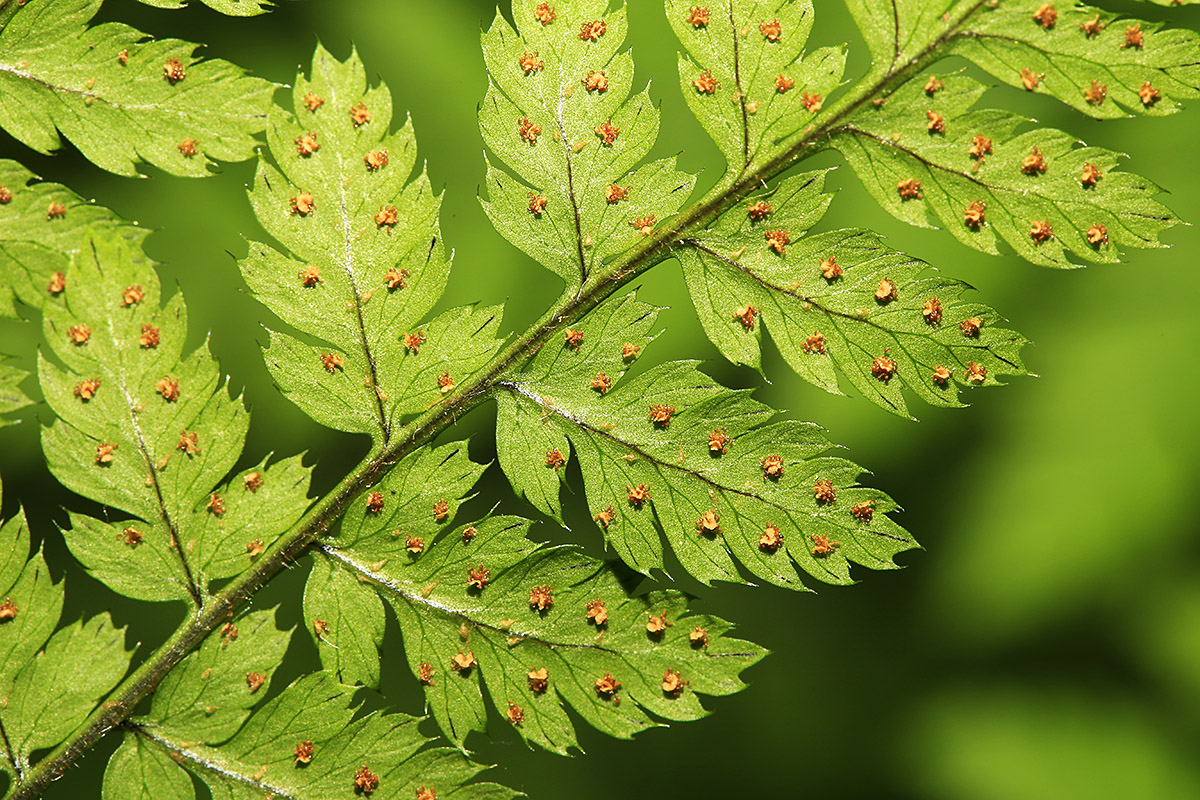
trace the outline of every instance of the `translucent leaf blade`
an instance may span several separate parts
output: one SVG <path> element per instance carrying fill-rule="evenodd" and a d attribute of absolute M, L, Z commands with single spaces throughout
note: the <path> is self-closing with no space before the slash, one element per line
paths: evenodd
<path fill-rule="evenodd" d="M 816 426 L 768 421 L 774 412 L 741 392 L 723 388 L 689 362 L 664 363 L 632 378 L 620 378 L 627 366 L 625 354 L 636 353 L 650 340 L 623 329 L 614 337 L 603 324 L 620 313 L 641 317 L 656 311 L 627 295 L 607 301 L 597 311 L 595 329 L 586 317 L 579 329 L 583 334 L 581 348 L 545 346 L 527 365 L 523 374 L 500 385 L 510 398 L 501 404 L 497 435 L 508 439 L 518 429 L 530 441 L 547 429 L 570 441 L 583 474 L 588 506 L 607 541 L 627 564 L 643 574 L 663 567 L 663 535 L 687 571 L 702 581 L 742 581 L 738 563 L 763 580 L 802 590 L 796 567 L 830 583 L 849 583 L 849 562 L 890 569 L 894 555 L 916 545 L 885 513 L 896 508 L 889 498 L 857 484 L 860 467 L 823 454 L 832 447 Z M 502 466 L 518 488 L 528 483 L 524 475 L 536 465 L 565 464 L 568 452 L 550 453 L 500 449 Z M 583 372 L 555 363 L 561 359 L 566 365 L 577 359 Z"/>
<path fill-rule="evenodd" d="M 11 292 L 24 303 L 39 309 L 46 303 L 53 302 L 65 288 L 65 275 L 72 257 L 77 254 L 87 230 L 116 233 L 129 242 L 131 247 L 140 247 L 148 231 L 119 219 L 112 211 L 89 202 L 62 185 L 38 180 L 34 174 L 16 161 L 0 158 L 0 293 Z"/>
<path fill-rule="evenodd" d="M 724 186 L 761 167 L 783 151 L 780 142 L 803 129 L 822 107 L 824 100 L 840 83 L 846 58 L 842 48 L 821 48 L 805 55 L 804 50 L 815 17 L 812 3 L 792 0 L 771 0 L 699 6 L 686 0 L 667 0 L 667 17 L 685 52 L 679 56 L 680 88 L 689 106 L 721 150 L 728 164 Z"/>
<path fill-rule="evenodd" d="M 573 2 L 548 5 L 522 0 L 514 4 L 515 30 L 500 14 L 483 37 L 483 50 L 491 81 L 479 115 L 481 131 L 488 148 L 516 177 L 489 163 L 485 210 L 499 232 L 572 286 L 579 286 L 603 272 L 604 264 L 633 247 L 658 224 L 679 209 L 690 193 L 695 178 L 678 170 L 672 158 L 638 167 L 656 141 L 659 115 L 646 91 L 630 96 L 634 74 L 631 54 L 619 52 L 627 26 L 624 8 L 606 15 L 606 3 Z"/>
<path fill-rule="evenodd" d="M 271 796 L 310 800 L 369 793 L 379 797 L 413 798 L 420 789 L 432 789 L 437 797 L 473 799 L 513 797 L 517 794 L 491 783 L 470 783 L 482 769 L 448 748 L 428 748 L 429 740 L 417 730 L 418 719 L 401 714 L 372 713 L 356 718 L 351 688 L 339 685 L 326 673 L 316 673 L 300 678 L 254 713 L 234 737 L 218 747 L 203 746 L 174 729 L 169 720 L 160 725 L 136 724 L 108 767 L 105 783 L 136 797 L 148 791 L 143 775 L 125 768 L 123 759 L 130 759 L 130 740 L 137 739 L 136 748 L 165 755 L 180 773 L 185 769 L 205 781 L 215 797 L 236 800 Z M 156 755 L 155 762 L 165 768 L 166 760 Z"/>
<path fill-rule="evenodd" d="M 972 79 L 953 75 L 932 75 L 913 80 L 888 97 L 887 102 L 856 113 L 831 137 L 830 144 L 841 151 L 875 198 L 894 216 L 916 225 L 927 226 L 936 219 L 960 241 L 984 252 L 997 253 L 1001 240 L 1030 262 L 1053 267 L 1071 267 L 1075 261 L 1116 262 L 1124 249 L 1160 246 L 1157 235 L 1178 222 L 1177 216 L 1155 199 L 1160 189 L 1142 177 L 1117 170 L 1118 154 L 1102 148 L 1086 146 L 1059 130 L 1024 130 L 1026 119 L 1002 111 L 973 109 L 985 87 Z"/>
<path fill-rule="evenodd" d="M 262 131 L 274 84 L 251 76 L 227 61 L 193 59 L 196 45 L 178 40 L 154 40 L 123 24 L 108 23 L 87 27 L 100 8 L 100 0 L 31 0 L 16 12 L 0 34 L 0 90 L 7 102 L 0 106 L 0 125 L 17 139 L 43 153 L 58 149 L 62 135 L 98 166 L 118 174 L 135 175 L 137 164 L 146 162 L 176 175 L 205 176 L 214 161 L 239 161 L 250 157 L 256 144 L 254 135 Z"/>

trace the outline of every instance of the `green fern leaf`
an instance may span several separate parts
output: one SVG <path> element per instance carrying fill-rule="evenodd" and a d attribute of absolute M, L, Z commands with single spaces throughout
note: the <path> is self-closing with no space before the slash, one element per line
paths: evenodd
<path fill-rule="evenodd" d="M 1051 12 L 1042 11 L 1043 2 L 988 4 L 972 16 L 967 26 L 952 37 L 944 54 L 962 56 L 1009 85 L 1052 96 L 1080 112 L 1095 118 L 1120 118 L 1131 114 L 1164 115 L 1179 110 L 1179 100 L 1200 97 L 1200 36 L 1193 30 L 1171 29 L 1134 19 L 1120 19 L 1118 14 L 1083 5 L 1062 7 Z"/>
<path fill-rule="evenodd" d="M 634 72 L 631 54 L 619 52 L 628 25 L 624 8 L 605 16 L 609 4 L 600 0 L 576 0 L 545 5 L 531 0 L 515 0 L 513 10 L 517 31 L 500 15 L 482 38 L 490 84 L 478 116 L 485 144 L 516 176 L 488 163 L 486 212 L 499 232 L 574 288 L 583 285 L 616 257 L 628 251 L 687 200 L 696 179 L 678 170 L 673 158 L 638 165 L 656 142 L 659 115 L 646 90 L 629 98 Z"/>
<path fill-rule="evenodd" d="M 268 0 L 200 0 L 205 5 L 219 12 L 230 16 L 243 17 L 256 16 L 271 11 L 276 5 Z M 139 0 L 144 4 L 163 9 L 177 9 L 186 7 L 189 3 L 184 0 Z"/>
<path fill-rule="evenodd" d="M 437 403 L 448 389 L 485 364 L 500 346 L 496 336 L 500 320 L 499 307 L 453 309 L 424 325 L 418 325 L 442 295 L 451 265 L 440 240 L 437 218 L 440 205 L 425 174 L 406 184 L 416 162 L 416 143 L 411 123 L 390 134 L 391 100 L 386 87 L 368 88 L 362 61 L 354 54 L 343 64 L 318 47 L 310 78 L 297 77 L 294 111 L 273 111 L 267 139 L 276 165 L 261 161 L 250 199 L 262 224 L 289 252 L 254 242 L 241 268 L 254 294 L 286 323 L 305 334 L 306 340 L 276 331 L 265 354 L 267 365 L 284 394 L 318 422 L 341 430 L 371 435 L 379 445 L 386 444 L 402 417 L 418 413 Z"/>
<path fill-rule="evenodd" d="M 577 349 L 568 342 L 543 348 L 513 380 L 502 382 L 497 439 L 521 442 L 516 448 L 498 444 L 502 464 L 516 488 L 548 514 L 559 516 L 556 498 L 529 474 L 536 469 L 557 473 L 567 453 L 562 440 L 570 440 L 583 474 L 588 504 L 611 546 L 628 565 L 643 573 L 664 567 L 660 529 L 686 570 L 702 581 L 742 581 L 735 561 L 763 580 L 802 590 L 793 563 L 823 582 L 848 583 L 850 561 L 874 568 L 891 568 L 893 555 L 916 545 L 885 513 L 896 508 L 888 497 L 855 484 L 862 469 L 846 461 L 821 455 L 832 447 L 816 426 L 787 422 L 767 423 L 774 411 L 750 398 L 748 392 L 727 390 L 697 370 L 695 361 L 660 364 L 637 376 L 621 380 L 631 354 L 647 344 L 655 310 L 628 295 L 603 304 L 579 329 L 584 335 Z"/>
<path fill-rule="evenodd" d="M 67 289 L 44 307 L 45 337 L 61 367 L 44 356 L 40 362 L 41 387 L 58 423 L 43 429 L 43 446 L 51 470 L 65 486 L 86 497 L 134 516 L 134 520 L 108 521 L 72 515 L 73 529 L 64 533 L 68 546 L 93 575 L 120 593 L 146 600 L 187 599 L 199 604 L 209 581 L 233 576 L 250 566 L 254 558 L 293 525 L 307 507 L 308 470 L 294 458 L 228 475 L 241 454 L 249 419 L 240 402 L 229 398 L 216 365 L 204 347 L 185 357 L 182 352 L 187 332 L 186 309 L 178 294 L 161 306 L 159 284 L 150 263 L 116 234 L 89 236 L 66 276 Z"/>
<path fill-rule="evenodd" d="M 936 217 L 957 239 L 983 252 L 997 253 L 1001 239 L 1027 260 L 1050 267 L 1071 267 L 1073 258 L 1099 262 L 1118 262 L 1121 248 L 1159 246 L 1158 233 L 1179 222 L 1173 213 L 1154 199 L 1160 188 L 1140 176 L 1116 171 L 1118 153 L 1084 145 L 1061 131 L 1045 129 L 1019 131 L 1028 120 L 997 110 L 970 110 L 986 89 L 981 83 L 961 76 L 929 77 L 922 87 L 920 78 L 900 88 L 882 107 L 865 109 L 847 120 L 830 139 L 830 145 L 841 150 L 873 196 L 895 217 L 923 227 Z"/>
<path fill-rule="evenodd" d="M 283 660 L 292 632 L 277 629 L 274 609 L 246 613 L 232 619 L 171 671 L 157 688 L 149 712 L 136 720 L 146 726 L 169 726 L 173 732 L 195 742 L 217 744 L 230 738 L 240 729 L 254 707 L 267 693 L 270 680 Z"/>
<path fill-rule="evenodd" d="M 0 316 L 13 316 L 11 296 L 39 309 L 65 287 L 65 274 L 71 257 L 78 252 L 84 233 L 90 228 L 98 232 L 114 232 L 126 239 L 132 247 L 140 247 L 148 231 L 118 219 L 111 211 L 87 201 L 62 185 L 37 180 L 33 173 L 17 162 L 0 158 Z"/>
<path fill-rule="evenodd" d="M 803 53 L 814 18 L 812 3 L 789 0 L 768 0 L 762 3 L 733 2 L 703 8 L 687 0 L 667 0 L 667 16 L 686 52 L 679 56 L 681 90 L 689 106 L 724 154 L 728 167 L 720 186 L 726 186 L 752 171 L 763 166 L 780 152 L 779 140 L 807 126 L 828 95 L 840 85 L 845 64 L 844 47 L 826 47 Z"/>
<path fill-rule="evenodd" d="M 22 512 L 0 525 L 0 616 L 0 695 L 6 699 L 0 710 L 0 729 L 4 734 L 0 757 L 0 770 L 8 773 L 17 786 L 22 782 L 34 751 L 60 744 L 84 719 L 125 674 L 131 657 L 124 647 L 125 631 L 114 627 L 107 612 L 56 630 L 63 605 L 63 585 L 53 584 L 41 551 L 26 560 L 30 545 L 28 529 Z"/>
<path fill-rule="evenodd" d="M 493 703 L 525 740 L 561 754 L 578 745 L 564 702 L 595 728 L 626 738 L 662 719 L 689 721 L 706 713 L 695 694 L 722 695 L 742 688 L 737 675 L 764 655 L 757 646 L 724 636 L 731 626 L 711 616 L 687 616 L 686 598 L 676 591 L 633 595 L 631 577 L 618 566 L 586 557 L 573 547 L 542 547 L 526 538 L 531 522 L 516 517 L 492 516 L 468 525 L 452 524 L 459 504 L 484 468 L 469 460 L 462 442 L 407 455 L 365 500 L 351 506 L 338 533 L 320 545 L 328 564 L 317 563 L 309 577 L 305 608 L 324 664 L 348 675 L 378 677 L 374 645 L 382 636 L 381 598 L 395 610 L 412 672 L 424 686 L 427 704 L 446 735 L 461 745 L 468 733 L 486 729 L 485 685 Z M 665 614 L 662 632 L 650 634 L 646 625 Z M 621 690 L 607 691 L 606 674 L 621 682 Z"/>
<path fill-rule="evenodd" d="M 202 745 L 168 718 L 160 721 L 136 720 L 128 723 L 125 740 L 111 758 L 103 782 L 104 799 L 194 797 L 187 771 L 199 777 L 218 800 L 256 800 L 264 796 L 309 800 L 333 797 L 450 798 L 457 800 L 500 800 L 517 796 L 509 789 L 490 783 L 469 783 L 482 769 L 450 748 L 427 747 L 430 740 L 417 730 L 418 719 L 402 714 L 371 713 L 360 716 L 352 699 L 353 689 L 338 684 L 324 672 L 300 678 L 257 710 L 231 739 L 217 747 Z"/>
<path fill-rule="evenodd" d="M 87 27 L 101 6 L 101 0 L 28 0 L 0 31 L 0 127 L 38 152 L 49 153 L 61 146 L 60 133 L 96 165 L 118 174 L 136 175 L 136 163 L 145 162 L 177 175 L 206 176 L 213 161 L 239 161 L 250 157 L 256 144 L 254 135 L 262 130 L 275 86 L 223 60 L 194 60 L 195 44 L 177 40 L 154 40 L 123 24 L 108 23 Z"/>
<path fill-rule="evenodd" d="M 692 298 L 708 336 L 729 360 L 761 369 L 761 339 L 768 330 L 785 359 L 804 379 L 837 394 L 839 370 L 867 398 L 896 414 L 908 415 L 903 389 L 907 388 L 932 405 L 959 406 L 957 386 L 995 385 L 1001 376 L 1026 374 L 1019 355 L 1025 338 L 996 324 L 1004 320 L 990 308 L 966 296 L 968 288 L 960 282 L 934 275 L 924 263 L 887 248 L 879 235 L 860 229 L 804 235 L 820 218 L 832 198 L 823 192 L 823 173 L 806 173 L 784 179 L 773 189 L 755 195 L 721 217 L 711 228 L 685 240 L 679 254 Z M 780 236 L 797 239 L 782 246 Z"/>

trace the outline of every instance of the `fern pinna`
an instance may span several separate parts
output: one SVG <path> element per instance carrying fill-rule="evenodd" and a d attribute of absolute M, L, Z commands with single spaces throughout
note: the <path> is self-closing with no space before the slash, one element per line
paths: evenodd
<path fill-rule="evenodd" d="M 991 79 L 1058 100 L 1092 118 L 1167 114 L 1200 91 L 1197 35 L 1080 6 L 942 0 L 850 3 L 872 57 L 866 74 L 847 80 L 844 47 L 809 47 L 814 6 L 792 0 L 665 3 L 679 45 L 679 90 L 727 162 L 707 192 L 671 158 L 649 161 L 660 119 L 649 89 L 636 92 L 624 10 L 604 0 L 517 1 L 481 37 L 489 81 L 478 115 L 488 163 L 481 204 L 497 230 L 564 284 L 560 298 L 527 332 L 506 334 L 500 305 L 441 308 L 452 262 L 438 226 L 440 199 L 419 163 L 412 122 L 396 123 L 387 87 L 372 86 L 356 54 L 342 61 L 321 46 L 283 104 L 270 104 L 275 86 L 222 61 L 194 61 L 191 43 L 154 40 L 117 23 L 92 24 L 100 0 L 0 2 L 0 127 L 43 153 L 66 139 L 100 167 L 127 175 L 144 163 L 181 175 L 204 176 L 211 163 L 249 158 L 265 135 L 249 200 L 267 236 L 249 242 L 239 266 L 252 295 L 273 315 L 263 360 L 283 395 L 322 426 L 371 438 L 370 454 L 332 493 L 313 499 L 303 459 L 245 454 L 249 414 L 204 346 L 186 353 L 186 302 L 163 291 L 143 247 L 146 231 L 9 161 L 0 162 L 0 313 L 36 310 L 44 323 L 37 384 L 53 419 L 41 432 L 45 458 L 56 479 L 104 513 L 70 512 L 60 536 L 81 566 L 115 592 L 142 601 L 173 601 L 187 608 L 169 641 L 136 661 L 107 615 L 60 621 L 64 595 L 19 513 L 0 528 L 0 762 L 11 799 L 36 797 L 108 732 L 121 737 L 100 788 L 104 797 L 194 797 L 193 775 L 217 797 L 508 797 L 512 790 L 481 780 L 466 748 L 497 714 L 519 738 L 559 754 L 578 749 L 577 720 L 617 737 L 706 714 L 701 697 L 733 693 L 765 650 L 733 636 L 729 622 L 693 611 L 679 590 L 638 588 L 674 560 L 698 581 L 763 582 L 794 589 L 854 581 L 853 565 L 884 570 L 917 542 L 894 520 L 892 499 L 858 482 L 862 469 L 835 454 L 825 434 L 709 377 L 697 362 L 654 362 L 659 311 L 628 285 L 656 264 L 678 259 L 702 328 L 726 359 L 762 371 L 764 333 L 798 376 L 832 393 L 849 387 L 889 412 L 911 418 L 913 402 L 959 407 L 966 393 L 1024 374 L 1023 338 L 967 286 L 861 229 L 819 229 L 831 199 L 822 170 L 792 168 L 822 150 L 837 150 L 885 210 L 914 225 L 943 227 L 968 246 L 1058 268 L 1116 260 L 1177 222 L 1148 180 L 1120 170 L 1119 155 L 980 103 Z M 530 517 L 464 507 L 486 467 L 441 434 L 468 409 L 495 401 L 497 460 Z M 380 687 L 388 608 L 398 624 L 408 667 L 445 742 L 438 745 L 405 714 L 364 711 L 363 696 Z M 250 609 L 253 594 L 297 558 L 309 569 L 301 604 L 304 631 L 280 630 L 274 609 Z M 535 525 L 566 525 L 568 513 L 585 513 L 614 559 L 538 543 Z M 294 635 L 310 637 L 324 669 L 278 686 L 271 682 Z M 29 405 L 21 372 L 0 364 L 0 416 Z M 205 0 L 225 14 L 259 14 L 264 4 Z"/>

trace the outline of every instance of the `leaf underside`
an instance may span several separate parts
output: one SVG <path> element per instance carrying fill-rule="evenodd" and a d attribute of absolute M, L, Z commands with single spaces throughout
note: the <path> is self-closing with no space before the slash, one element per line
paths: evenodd
<path fill-rule="evenodd" d="M 43 310 L 45 338 L 55 359 L 40 358 L 40 385 L 57 422 L 43 429 L 43 446 L 51 472 L 69 489 L 133 517 L 115 522 L 72 513 L 72 527 L 63 533 L 69 547 L 91 574 L 121 594 L 145 600 L 201 600 L 210 581 L 235 577 L 297 521 L 307 506 L 309 471 L 296 456 L 229 474 L 242 453 L 249 417 L 239 401 L 230 398 L 216 364 L 205 348 L 183 355 L 187 330 L 186 309 L 180 295 L 162 302 L 158 280 L 148 259 L 117 235 L 96 233 L 88 238 L 66 274 L 66 290 L 48 299 Z"/>
<path fill-rule="evenodd" d="M 500 307 L 467 307 L 450 310 L 420 326 L 444 291 L 450 265 L 438 228 L 439 202 L 424 171 L 409 183 L 418 156 L 411 121 L 392 134 L 390 95 L 385 87 L 368 88 L 363 63 L 354 54 L 343 64 L 318 47 L 310 77 L 297 77 L 293 110 L 273 109 L 268 130 L 268 142 L 275 164 L 261 160 L 250 200 L 261 223 L 286 251 L 253 241 L 241 270 L 257 299 L 304 337 L 273 330 L 264 360 L 284 394 L 318 422 L 340 430 L 371 435 L 378 445 L 385 445 L 403 420 L 436 404 L 448 389 L 484 365 L 499 347 Z"/>
<path fill-rule="evenodd" d="M 114 627 L 107 612 L 58 628 L 64 600 L 63 583 L 53 583 L 41 549 L 30 555 L 30 536 L 24 514 L 20 511 L 0 526 L 0 606 L 0 696 L 6 699 L 0 710 L 0 728 L 4 733 L 4 747 L 0 749 L 0 768 L 18 786 L 31 765 L 32 752 L 54 746 L 66 739 L 126 673 L 131 655 L 125 648 L 125 630 Z"/>
<path fill-rule="evenodd" d="M 408 455 L 376 488 L 379 496 L 356 503 L 345 516 L 340 532 L 323 543 L 306 590 L 305 612 L 325 667 L 364 679 L 378 679 L 376 646 L 382 635 L 382 602 L 396 614 L 412 672 L 425 687 L 426 703 L 445 734 L 460 745 L 471 731 L 484 731 L 487 720 L 484 687 L 498 711 L 524 740 L 561 754 L 579 746 L 565 704 L 589 724 L 615 736 L 628 737 L 663 720 L 682 721 L 706 715 L 697 695 L 725 695 L 743 688 L 737 674 L 763 656 L 761 647 L 726 636 L 731 625 L 715 617 L 688 614 L 686 599 L 679 591 L 634 593 L 636 578 L 618 564 L 591 559 L 572 546 L 544 547 L 526 538 L 531 522 L 516 517 L 492 516 L 467 524 L 455 523 L 458 506 L 484 468 L 468 459 L 464 443 L 453 443 Z M 661 632 L 649 631 L 652 616 L 665 619 Z M 620 689 L 604 692 L 606 675 L 621 683 Z M 597 602 L 606 610 L 596 618 Z"/>
<path fill-rule="evenodd" d="M 0 126 L 24 144 L 46 154 L 61 147 L 60 135 L 70 141 L 88 160 L 116 174 L 135 175 L 138 163 L 148 163 L 178 176 L 206 176 L 214 161 L 240 161 L 250 157 L 256 145 L 255 135 L 262 130 L 275 86 L 222 59 L 198 60 L 192 55 L 197 45 L 179 40 L 155 40 L 121 23 L 110 22 L 88 27 L 102 0 L 30 0 L 19 9 L 0 32 Z"/>

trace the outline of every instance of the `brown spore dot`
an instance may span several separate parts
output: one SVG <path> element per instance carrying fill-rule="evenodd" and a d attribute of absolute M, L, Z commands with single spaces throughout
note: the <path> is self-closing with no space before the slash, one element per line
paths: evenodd
<path fill-rule="evenodd" d="M 580 30 L 578 36 L 579 40 L 595 42 L 607 32 L 607 26 L 605 21 L 601 20 L 581 23 Z"/>
<path fill-rule="evenodd" d="M 687 682 L 682 677 L 680 672 L 676 669 L 672 668 L 668 668 L 662 679 L 662 692 L 669 697 L 678 697 L 682 692 Z"/>
<path fill-rule="evenodd" d="M 177 380 L 169 376 L 166 376 L 158 380 L 155 386 L 155 391 L 160 394 L 165 402 L 173 402 L 178 399 L 180 390 L 179 384 Z"/>
<path fill-rule="evenodd" d="M 305 765 L 312 761 L 314 754 L 314 746 L 312 740 L 303 740 L 296 744 L 294 750 L 294 760 L 297 765 Z"/>
<path fill-rule="evenodd" d="M 114 452 L 117 448 L 116 444 L 105 442 L 96 447 L 95 464 L 103 466 L 111 464 L 114 458 Z"/>
<path fill-rule="evenodd" d="M 552 589 L 549 585 L 543 584 L 534 587 L 531 591 L 529 597 L 529 604 L 531 608 L 540 612 L 544 612 L 551 609 L 554 603 Z"/>
<path fill-rule="evenodd" d="M 616 680 L 611 674 L 606 672 L 604 676 L 597 679 L 594 683 L 594 688 L 598 696 L 607 699 L 612 698 L 620 689 L 622 685 L 620 681 Z"/>
<path fill-rule="evenodd" d="M 476 567 L 468 569 L 468 578 L 467 585 L 469 589 L 481 590 L 486 587 L 490 580 L 490 570 L 481 564 Z"/>
<path fill-rule="evenodd" d="M 599 628 L 607 624 L 609 618 L 605 602 L 599 598 L 586 603 L 586 620 Z"/>
<path fill-rule="evenodd" d="M 897 368 L 897 362 L 885 355 L 877 357 L 872 361 L 871 370 L 873 376 L 880 381 L 886 383 L 895 375 Z"/>
<path fill-rule="evenodd" d="M 545 692 L 548 687 L 549 675 L 547 668 L 535 668 L 530 670 L 527 676 L 530 690 L 539 694 Z"/>
<path fill-rule="evenodd" d="M 813 541 L 814 545 L 811 551 L 813 555 L 819 558 L 827 556 L 833 553 L 837 548 L 841 546 L 840 542 L 830 541 L 828 536 L 824 534 L 814 534 L 809 538 Z"/>
<path fill-rule="evenodd" d="M 368 795 L 375 791 L 379 787 L 380 780 L 378 776 L 370 770 L 366 764 L 362 764 L 355 774 L 353 786 L 357 792 Z"/>
<path fill-rule="evenodd" d="M 851 507 L 850 511 L 853 516 L 860 521 L 869 522 L 873 517 L 876 501 L 868 499 L 855 504 Z"/>
<path fill-rule="evenodd" d="M 67 338 L 70 339 L 72 344 L 86 344 L 91 337 L 91 326 L 80 323 L 79 325 L 73 325 L 67 329 Z"/>
<path fill-rule="evenodd" d="M 263 685 L 267 678 L 267 676 L 258 672 L 252 671 L 245 674 L 245 679 L 250 692 L 255 693 Z"/>
<path fill-rule="evenodd" d="M 372 117 L 370 112 L 364 104 L 361 102 L 350 108 L 348 112 L 351 118 L 353 125 L 357 128 L 362 126 L 370 122 Z"/>
<path fill-rule="evenodd" d="M 164 78 L 172 85 L 176 84 L 181 81 L 186 77 L 186 72 L 183 63 L 177 58 L 170 58 L 164 62 L 163 67 Z"/>
<path fill-rule="evenodd" d="M 86 379 L 77 383 L 74 389 L 74 396 L 80 399 L 80 401 L 85 403 L 90 401 L 96 395 L 101 384 L 101 379 Z"/>

